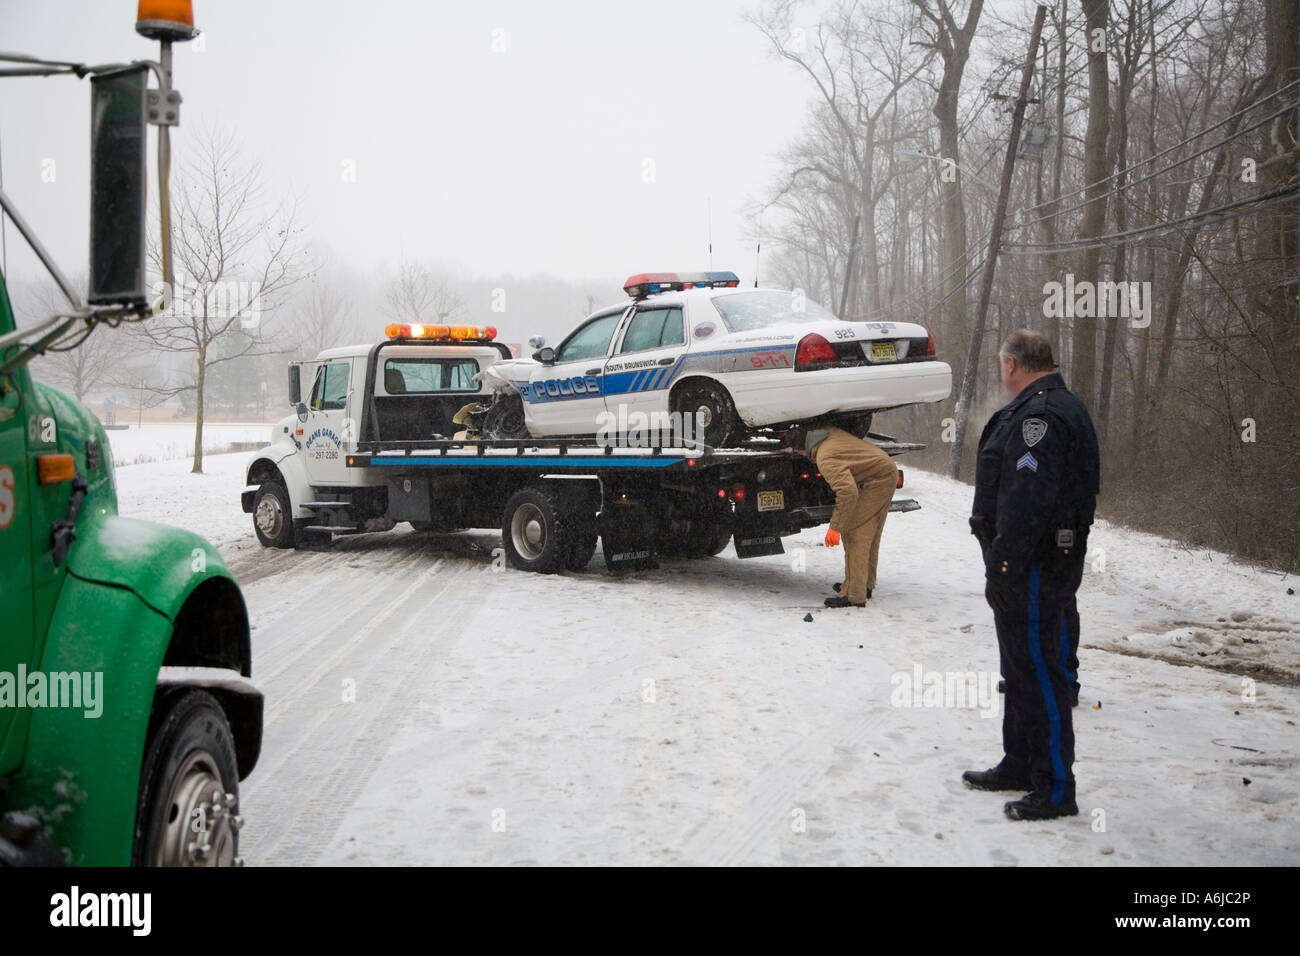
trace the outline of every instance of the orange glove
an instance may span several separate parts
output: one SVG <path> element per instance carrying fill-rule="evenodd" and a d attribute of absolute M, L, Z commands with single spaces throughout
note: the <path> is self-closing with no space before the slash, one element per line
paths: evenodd
<path fill-rule="evenodd" d="M 832 529 L 828 529 L 828 530 L 824 540 L 825 547 L 838 547 L 841 542 L 841 536 L 839 532 Z"/>

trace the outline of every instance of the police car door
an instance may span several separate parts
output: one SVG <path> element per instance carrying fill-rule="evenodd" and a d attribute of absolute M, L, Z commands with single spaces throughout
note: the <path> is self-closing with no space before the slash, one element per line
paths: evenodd
<path fill-rule="evenodd" d="M 352 359 L 345 357 L 326 361 L 318 367 L 308 402 L 308 418 L 302 423 L 303 441 L 307 478 L 312 485 L 346 484 L 348 480 L 344 444 L 356 441 L 356 425 L 349 409 L 351 395 Z"/>
<path fill-rule="evenodd" d="M 673 368 L 686 350 L 683 311 L 681 305 L 658 305 L 648 303 L 638 306 L 616 342 L 615 350 L 606 367 L 604 394 L 606 410 L 617 420 L 620 434 L 639 427 L 640 418 L 631 418 L 636 413 L 651 414 L 668 412 L 668 386 Z M 669 427 L 668 419 L 661 414 L 648 422 L 648 428 L 666 431 Z"/>
<path fill-rule="evenodd" d="M 595 315 L 569 335 L 556 350 L 554 362 L 539 369 L 533 374 L 525 400 L 528 404 L 528 419 L 532 430 L 541 435 L 592 435 L 601 429 L 605 404 L 602 395 L 602 378 L 612 342 L 626 310 Z"/>

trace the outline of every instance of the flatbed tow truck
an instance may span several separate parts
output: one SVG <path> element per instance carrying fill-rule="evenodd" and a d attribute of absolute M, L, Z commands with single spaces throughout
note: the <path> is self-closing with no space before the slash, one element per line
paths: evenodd
<path fill-rule="evenodd" d="M 336 535 L 388 530 L 403 521 L 420 530 L 448 532 L 471 528 L 501 528 L 505 558 L 516 569 L 546 573 L 584 569 L 600 544 L 608 570 L 656 568 L 658 556 L 702 557 L 719 554 L 733 540 L 738 558 L 784 553 L 781 538 L 829 521 L 835 496 L 809 459 L 773 438 L 756 438 L 740 447 L 721 449 L 678 441 L 672 432 L 563 439 L 474 439 L 453 431 L 467 404 L 485 396 L 473 376 L 505 354 L 491 328 L 461 327 L 435 339 L 392 338 L 377 345 L 328 350 L 314 361 L 290 365 L 290 399 L 298 413 L 275 425 L 273 443 L 250 460 L 242 502 L 264 546 L 321 547 Z M 892 455 L 924 447 L 872 433 L 867 437 Z M 315 378 L 308 402 L 299 401 L 304 370 Z M 895 499 L 891 511 L 917 510 L 915 500 Z"/>

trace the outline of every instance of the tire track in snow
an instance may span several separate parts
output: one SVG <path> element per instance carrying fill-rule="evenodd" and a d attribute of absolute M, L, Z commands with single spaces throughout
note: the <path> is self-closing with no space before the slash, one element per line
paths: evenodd
<path fill-rule="evenodd" d="M 386 588 L 373 594 L 365 607 L 372 613 L 372 626 L 360 634 L 349 634 L 349 642 L 316 669 L 314 682 L 298 681 L 292 694 L 284 695 L 268 720 L 269 735 L 276 741 L 276 753 L 269 765 L 259 767 L 248 797 L 251 819 L 261 821 L 244 853 L 250 862 L 271 865 L 300 865 L 314 862 L 388 750 L 393 732 L 420 698 L 415 686 L 454 642 L 446 639 L 466 628 L 478 612 L 473 604 L 463 605 L 464 613 L 453 617 L 439 607 L 470 573 L 482 567 L 465 561 L 448 568 L 441 561 L 414 579 L 398 578 L 403 586 L 396 600 Z M 343 703 L 336 679 L 342 673 L 357 680 L 357 702 Z M 392 630 L 379 647 L 374 637 L 383 637 L 386 626 Z M 264 689 L 270 699 L 276 693 L 273 685 Z"/>

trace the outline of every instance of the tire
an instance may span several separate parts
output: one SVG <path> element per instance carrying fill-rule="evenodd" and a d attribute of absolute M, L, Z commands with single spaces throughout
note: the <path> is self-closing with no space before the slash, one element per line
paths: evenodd
<path fill-rule="evenodd" d="M 569 551 L 564 564 L 566 570 L 573 571 L 580 571 L 586 568 L 594 555 L 598 544 L 598 533 L 593 529 L 576 530 L 570 543 Z"/>
<path fill-rule="evenodd" d="M 673 404 L 673 410 L 681 414 L 684 418 L 691 417 L 695 423 L 694 439 L 715 448 L 725 447 L 740 433 L 740 425 L 732 401 L 724 389 L 709 382 L 700 381 L 686 384 L 676 395 Z"/>
<path fill-rule="evenodd" d="M 718 555 L 727 548 L 731 541 L 731 530 L 721 522 L 713 521 L 701 526 L 698 539 L 699 555 L 712 557 Z"/>
<path fill-rule="evenodd" d="M 856 437 L 865 440 L 871 428 L 874 413 L 868 412 L 844 417 L 836 422 L 837 425 Z"/>
<path fill-rule="evenodd" d="M 212 695 L 203 690 L 189 689 L 161 693 L 155 700 L 140 778 L 132 861 L 135 866 L 218 866 L 243 865 L 238 855 L 238 832 L 243 822 L 238 815 L 238 776 L 233 737 L 223 711 Z"/>
<path fill-rule="evenodd" d="M 554 573 L 565 568 L 571 552 L 571 530 L 560 508 L 559 494 L 552 489 L 544 487 L 528 487 L 517 492 L 508 500 L 503 513 L 502 526 L 503 545 L 509 564 L 516 569 L 538 573 Z"/>
<path fill-rule="evenodd" d="M 258 539 L 263 546 L 284 549 L 293 548 L 295 543 L 295 529 L 287 490 L 280 482 L 270 481 L 262 484 L 255 494 L 253 508 L 254 528 Z"/>
<path fill-rule="evenodd" d="M 527 430 L 522 398 L 517 395 L 503 397 L 499 397 L 488 410 L 484 417 L 482 430 L 485 438 L 492 439 L 524 439 L 530 437 Z"/>

